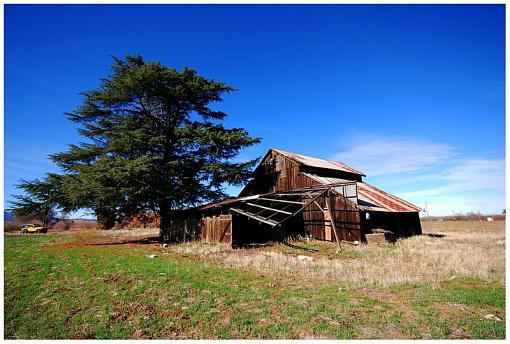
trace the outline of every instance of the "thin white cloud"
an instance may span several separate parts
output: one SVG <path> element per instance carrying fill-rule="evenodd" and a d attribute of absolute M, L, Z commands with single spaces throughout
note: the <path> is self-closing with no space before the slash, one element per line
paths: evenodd
<path fill-rule="evenodd" d="M 344 162 L 364 172 L 371 182 L 413 203 L 422 207 L 427 203 L 430 215 L 444 215 L 451 214 L 452 209 L 456 212 L 479 211 L 490 213 L 500 212 L 505 206 L 504 198 L 505 190 L 505 159 L 491 159 L 484 157 L 466 157 L 457 152 L 455 148 L 446 144 L 431 142 L 421 139 L 394 137 L 378 137 L 363 135 L 349 140 L 351 146 L 335 154 L 332 159 Z"/>
<path fill-rule="evenodd" d="M 436 176 L 436 179 L 448 183 L 439 187 L 431 188 L 415 191 L 399 193 L 403 197 L 426 197 L 463 192 L 484 190 L 487 191 L 500 191 L 504 190 L 505 184 L 505 160 L 475 159 L 470 159 L 472 160 L 458 161 L 455 166 L 449 168 L 442 174 Z"/>
<path fill-rule="evenodd" d="M 26 176 L 45 175 L 46 171 L 54 171 L 57 169 L 55 164 L 46 158 L 38 157 L 37 156 L 28 158 L 20 155 L 16 156 L 6 156 L 4 162 L 4 170 L 5 176 L 17 176 L 21 178 L 26 178 Z"/>
<path fill-rule="evenodd" d="M 505 197 L 504 192 L 491 192 L 489 193 L 478 194 L 469 196 L 461 194 L 457 195 L 441 195 L 428 198 L 427 207 L 430 216 L 438 216 L 464 214 L 471 212 L 485 214 L 500 214 L 504 207 L 505 201 Z M 419 204 L 425 209 L 425 202 Z M 407 199 L 412 202 L 412 197 Z M 422 215 L 426 215 L 423 212 Z"/>
<path fill-rule="evenodd" d="M 450 146 L 442 144 L 428 142 L 423 140 L 408 138 L 372 137 L 365 135 L 349 140 L 350 144 L 347 149 L 332 156 L 333 160 L 345 162 L 368 175 L 373 177 L 393 174 L 398 173 L 417 171 L 445 161 L 449 159 L 455 155 L 454 151 Z"/>

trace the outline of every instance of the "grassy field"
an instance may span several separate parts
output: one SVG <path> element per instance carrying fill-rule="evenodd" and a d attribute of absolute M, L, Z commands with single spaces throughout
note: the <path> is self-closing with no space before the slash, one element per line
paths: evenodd
<path fill-rule="evenodd" d="M 505 296 L 504 273 L 505 241 L 504 222 L 424 222 L 425 233 L 443 233 L 445 237 L 421 236 L 402 240 L 393 245 L 371 246 L 344 246 L 337 252 L 335 244 L 318 242 L 274 245 L 236 251 L 225 245 L 185 244 L 162 247 L 154 241 L 157 231 L 146 230 L 94 231 L 71 231 L 42 235 L 4 235 L 4 338 L 42 339 L 77 338 L 158 338 L 165 339 L 258 338 L 289 339 L 309 338 L 505 338 Z M 489 313 L 504 321 L 485 318 Z"/>

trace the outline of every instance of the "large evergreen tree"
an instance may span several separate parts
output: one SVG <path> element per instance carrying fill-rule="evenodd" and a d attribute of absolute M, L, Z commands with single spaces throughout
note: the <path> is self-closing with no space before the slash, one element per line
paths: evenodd
<path fill-rule="evenodd" d="M 84 92 L 84 103 L 75 111 L 66 115 L 79 126 L 79 133 L 86 138 L 85 142 L 70 146 L 68 151 L 51 155 L 51 159 L 61 167 L 68 179 L 65 185 L 66 200 L 70 200 L 74 205 L 93 210 L 107 228 L 119 218 L 150 210 L 158 214 L 161 220 L 161 237 L 167 240 L 173 240 L 170 229 L 173 214 L 177 210 L 226 197 L 224 190 L 225 184 L 242 185 L 250 176 L 250 171 L 257 161 L 231 162 L 242 149 L 259 142 L 260 138 L 253 138 L 242 128 L 227 129 L 221 123 L 226 116 L 224 112 L 212 108 L 212 103 L 222 101 L 222 95 L 235 89 L 221 82 L 206 79 L 191 69 L 185 68 L 181 71 L 167 67 L 158 62 L 145 62 L 141 56 L 128 56 L 124 59 L 115 59 L 110 75 L 103 79 L 96 90 Z"/>

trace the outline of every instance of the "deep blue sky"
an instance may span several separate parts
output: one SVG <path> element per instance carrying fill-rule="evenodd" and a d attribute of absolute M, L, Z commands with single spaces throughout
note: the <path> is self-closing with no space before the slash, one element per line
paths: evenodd
<path fill-rule="evenodd" d="M 76 109 L 82 99 L 79 92 L 97 87 L 99 79 L 107 74 L 113 56 L 140 53 L 147 60 L 156 60 L 179 69 L 187 65 L 205 76 L 225 82 L 239 89 L 217 106 L 229 114 L 226 125 L 243 127 L 263 139 L 262 144 L 242 152 L 241 159 L 262 156 L 271 147 L 342 161 L 367 173 L 366 181 L 423 206 L 426 202 L 432 215 L 471 211 L 500 212 L 504 207 L 505 79 L 505 10 L 503 5 L 291 5 L 218 6 L 214 5 L 5 5 L 5 200 L 17 191 L 13 187 L 19 178 L 32 179 L 56 168 L 45 158 L 48 154 L 66 149 L 67 144 L 80 140 L 74 127 L 62 113 Z"/>

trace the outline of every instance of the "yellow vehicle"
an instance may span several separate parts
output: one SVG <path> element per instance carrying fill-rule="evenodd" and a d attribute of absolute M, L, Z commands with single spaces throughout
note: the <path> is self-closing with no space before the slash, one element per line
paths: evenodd
<path fill-rule="evenodd" d="M 31 224 L 24 224 L 22 228 L 21 227 L 21 232 L 24 234 L 43 233 L 47 233 L 47 228 L 42 226 Z"/>

